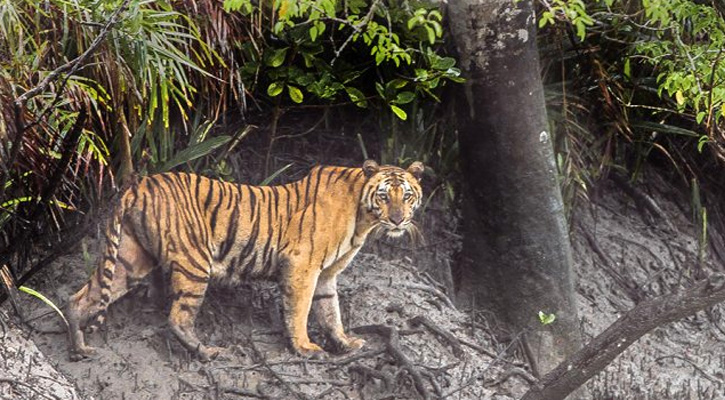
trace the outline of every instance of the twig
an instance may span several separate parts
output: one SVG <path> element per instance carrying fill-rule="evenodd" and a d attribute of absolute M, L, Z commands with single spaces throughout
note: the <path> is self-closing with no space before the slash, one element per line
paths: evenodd
<path fill-rule="evenodd" d="M 399 286 L 408 289 L 415 289 L 424 291 L 430 293 L 434 295 L 444 302 L 450 308 L 455 310 L 456 308 L 453 303 L 447 295 L 438 289 L 433 287 L 421 284 L 411 283 L 407 283 Z"/>
<path fill-rule="evenodd" d="M 449 344 L 451 346 L 453 354 L 459 359 L 465 357 L 465 352 L 463 351 L 459 341 L 452 333 L 441 328 L 428 318 L 422 315 L 418 315 L 408 321 L 412 326 L 416 327 L 421 325 L 425 327 Z"/>
<path fill-rule="evenodd" d="M 656 217 L 665 224 L 670 232 L 677 232 L 667 215 L 663 211 L 650 196 L 642 192 L 633 186 L 624 178 L 616 174 L 610 174 L 610 178 L 618 185 L 622 188 L 625 193 L 633 199 L 638 207 L 647 211 L 651 214 L 652 217 Z"/>
<path fill-rule="evenodd" d="M 512 377 L 517 376 L 523 379 L 531 385 L 537 384 L 538 379 L 529 372 L 522 368 L 514 367 L 509 369 L 502 374 L 498 377 L 485 385 L 487 387 L 496 386 L 500 385 Z"/>
<path fill-rule="evenodd" d="M 337 50 L 335 50 L 335 55 L 331 61 L 330 64 L 332 67 L 341 54 L 344 49 L 348 46 L 352 39 L 355 34 L 359 34 L 360 30 L 363 26 L 367 25 L 370 20 L 374 14 L 374 12 L 380 0 L 376 0 L 371 4 L 370 9 L 366 15 L 358 24 L 350 25 L 355 32 L 349 36 Z"/>
<path fill-rule="evenodd" d="M 379 379 L 383 381 L 386 389 L 392 388 L 394 382 L 394 378 L 391 374 L 384 371 L 377 370 L 360 364 L 356 364 L 349 367 L 348 371 L 352 373 L 357 373 L 365 377 L 369 376 L 375 378 Z"/>
<path fill-rule="evenodd" d="M 60 398 L 51 393 L 50 395 L 42 392 L 27 383 L 13 378 L 7 377 L 0 377 L 0 383 L 8 383 L 13 385 L 22 386 L 27 388 L 41 396 L 50 399 L 54 399 L 58 400 Z"/>
<path fill-rule="evenodd" d="M 403 369 L 407 371 L 413 380 L 416 389 L 423 399 L 427 400 L 431 398 L 430 394 L 424 383 L 422 375 L 418 369 L 403 351 L 400 344 L 400 336 L 398 332 L 395 328 L 383 325 L 368 325 L 354 328 L 353 331 L 362 334 L 377 334 L 386 339 L 386 347 L 387 351 L 398 363 Z"/>
<path fill-rule="evenodd" d="M 218 389 L 219 392 L 224 394 L 229 393 L 248 397 L 268 399 L 269 397 L 263 394 L 259 393 L 259 391 L 242 388 L 223 386 L 219 386 Z"/>
<path fill-rule="evenodd" d="M 701 373 L 704 377 L 712 382 L 722 386 L 725 382 L 710 374 L 705 371 L 693 361 L 687 358 L 681 356 L 675 355 L 669 355 L 663 356 L 658 358 L 653 361 L 658 362 L 670 358 L 674 359 L 678 359 L 685 362 L 689 364 L 697 371 Z"/>
<path fill-rule="evenodd" d="M 267 363 L 267 359 L 257 347 L 253 339 L 249 336 L 248 341 L 249 346 L 255 354 L 255 357 L 260 360 L 260 364 L 277 380 L 278 380 L 285 390 L 286 390 L 300 400 L 306 400 L 307 398 L 305 395 L 292 388 L 290 384 L 284 379 Z"/>
<path fill-rule="evenodd" d="M 93 41 L 89 47 L 79 56 L 50 72 L 38 85 L 24 93 L 15 99 L 15 104 L 21 106 L 31 98 L 34 97 L 43 91 L 62 73 L 69 71 L 65 80 L 79 69 L 82 64 L 92 55 L 105 38 L 112 27 L 118 22 L 120 14 L 125 11 L 131 0 L 124 0 L 120 7 L 114 12 L 97 37 Z M 65 84 L 65 81 L 59 91 L 60 92 Z"/>

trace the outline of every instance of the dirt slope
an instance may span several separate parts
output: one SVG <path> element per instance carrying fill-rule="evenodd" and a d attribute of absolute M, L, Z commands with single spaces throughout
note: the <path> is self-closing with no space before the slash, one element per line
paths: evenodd
<path fill-rule="evenodd" d="M 225 359 L 203 364 L 191 357 L 165 329 L 165 311 L 148 298 L 142 289 L 112 306 L 105 331 L 90 336 L 90 342 L 100 350 L 97 358 L 79 362 L 68 362 L 66 340 L 62 333 L 36 333 L 33 338 L 61 372 L 74 380 L 84 395 L 90 398 L 117 399 L 291 398 L 349 399 L 376 398 L 422 398 L 418 393 L 427 392 L 431 398 L 446 395 L 464 399 L 482 398 L 511 399 L 519 397 L 527 387 L 521 377 L 519 366 L 502 359 L 494 361 L 490 354 L 498 350 L 480 328 L 472 329 L 467 315 L 453 308 L 450 302 L 428 276 L 419 272 L 407 260 L 384 260 L 372 254 L 360 254 L 340 281 L 345 326 L 352 327 L 375 325 L 393 327 L 400 335 L 398 348 L 414 368 L 406 370 L 405 361 L 386 349 L 387 341 L 378 333 L 361 335 L 369 341 L 364 351 L 349 355 L 333 356 L 326 360 L 305 360 L 289 353 L 283 341 L 276 289 L 268 284 L 230 290 L 214 290 L 203 308 L 197 327 L 202 338 L 212 344 L 230 347 Z M 62 299 L 83 281 L 82 259 L 76 255 L 64 258 L 44 289 Z M 452 342 L 425 326 L 414 326 L 408 320 L 423 315 L 428 323 L 457 338 Z M 32 323 L 43 331 L 60 328 L 51 314 Z M 34 311 L 35 316 L 46 312 L 41 306 Z M 422 389 L 416 389 L 415 378 L 420 380 Z"/>
<path fill-rule="evenodd" d="M 653 183 L 650 192 L 640 192 L 661 210 L 660 215 L 639 207 L 633 198 L 623 194 L 618 186 L 608 183 L 592 198 L 594 203 L 580 208 L 575 213 L 572 241 L 579 278 L 578 299 L 583 331 L 589 337 L 596 335 L 642 299 L 670 292 L 690 285 L 694 278 L 722 269 L 706 251 L 702 265 L 698 263 L 699 248 L 696 234 L 699 229 L 691 220 L 688 199 L 665 183 L 658 175 L 646 178 Z M 595 399 L 652 399 L 702 400 L 725 398 L 725 336 L 722 304 L 707 312 L 702 312 L 678 322 L 656 329 L 639 340 L 589 383 Z"/>

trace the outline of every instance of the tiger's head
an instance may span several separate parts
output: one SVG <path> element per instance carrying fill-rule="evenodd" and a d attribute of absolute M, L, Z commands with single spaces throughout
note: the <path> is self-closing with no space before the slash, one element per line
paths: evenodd
<path fill-rule="evenodd" d="M 412 219 L 416 210 L 422 203 L 422 190 L 419 182 L 424 170 L 424 165 L 417 161 L 411 164 L 407 169 L 387 165 L 379 166 L 374 160 L 366 160 L 362 168 L 367 180 L 363 190 L 362 206 L 377 219 L 378 227 L 390 237 L 399 237 L 408 232 L 415 241 L 421 237 Z"/>

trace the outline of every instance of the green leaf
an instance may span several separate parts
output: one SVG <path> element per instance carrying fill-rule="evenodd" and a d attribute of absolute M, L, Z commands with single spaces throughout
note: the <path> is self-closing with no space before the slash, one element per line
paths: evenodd
<path fill-rule="evenodd" d="M 414 92 L 406 91 L 404 91 L 397 94 L 395 101 L 396 104 L 406 104 L 412 102 L 415 98 L 416 96 Z"/>
<path fill-rule="evenodd" d="M 230 141 L 232 137 L 227 135 L 207 139 L 200 143 L 188 147 L 180 151 L 169 160 L 164 163 L 158 170 L 158 172 L 168 171 L 179 165 L 189 162 L 209 154 L 214 150 Z"/>
<path fill-rule="evenodd" d="M 449 57 L 442 57 L 444 58 L 439 58 L 433 61 L 432 66 L 434 68 L 438 70 L 442 70 L 444 71 L 450 69 L 455 66 L 456 62 L 455 58 Z"/>
<path fill-rule="evenodd" d="M 284 48 L 280 49 L 276 49 L 272 50 L 269 56 L 266 61 L 266 65 L 275 68 L 281 66 L 284 62 L 288 48 Z"/>
<path fill-rule="evenodd" d="M 284 84 L 280 82 L 272 82 L 267 89 L 267 94 L 271 97 L 275 97 L 279 95 L 283 90 L 284 88 Z"/>
<path fill-rule="evenodd" d="M 405 87 L 408 83 L 409 82 L 403 79 L 397 78 L 388 82 L 385 87 L 386 87 L 386 91 L 389 90 L 397 90 Z"/>
<path fill-rule="evenodd" d="M 315 41 L 318 35 L 318 31 L 317 27 L 313 25 L 309 30 L 309 35 L 310 37 L 313 42 Z"/>
<path fill-rule="evenodd" d="M 346 92 L 350 98 L 355 104 L 357 106 L 362 108 L 366 108 L 368 104 L 367 100 L 362 92 L 356 88 L 352 87 L 345 87 Z"/>
<path fill-rule="evenodd" d="M 63 313 L 53 302 L 42 294 L 32 289 L 25 286 L 20 286 L 18 289 L 23 292 L 37 298 L 53 309 L 62 319 L 66 326 L 69 326 L 68 322 Z"/>
<path fill-rule="evenodd" d="M 685 98 L 683 93 L 681 90 L 677 90 L 675 93 L 675 98 L 677 102 L 677 104 L 681 106 L 684 105 L 685 101 Z"/>
<path fill-rule="evenodd" d="M 385 90 L 383 86 L 378 82 L 376 82 L 375 85 L 376 90 L 379 96 L 383 99 L 385 99 L 386 98 L 385 94 Z"/>
<path fill-rule="evenodd" d="M 700 111 L 696 116 L 696 121 L 699 125 L 701 123 L 706 115 L 706 112 L 704 111 Z"/>
<path fill-rule="evenodd" d="M 278 176 L 283 172 L 291 167 L 294 163 L 289 163 L 272 174 L 263 180 L 259 185 L 262 186 L 268 185 L 271 182 Z"/>
<path fill-rule="evenodd" d="M 425 26 L 428 38 L 429 41 L 431 45 L 435 44 L 435 33 L 434 29 L 429 26 Z"/>
<path fill-rule="evenodd" d="M 403 110 L 395 105 L 391 104 L 390 103 L 390 107 L 392 111 L 396 114 L 396 116 L 402 120 L 407 120 L 407 113 Z"/>
<path fill-rule="evenodd" d="M 629 79 L 631 79 L 631 69 L 630 58 L 628 58 L 625 60 L 624 69 L 624 75 Z"/>
<path fill-rule="evenodd" d="M 699 153 L 702 153 L 703 148 L 709 141 L 709 139 L 707 135 L 704 135 L 700 137 L 698 141 L 697 148 Z"/>
<path fill-rule="evenodd" d="M 302 102 L 304 98 L 302 91 L 298 88 L 294 86 L 290 85 L 287 85 L 289 97 L 296 103 L 302 103 Z"/>
<path fill-rule="evenodd" d="M 545 326 L 550 324 L 554 322 L 556 318 L 556 315 L 552 313 L 553 314 L 547 314 L 542 311 L 539 311 L 538 315 L 540 323 Z"/>

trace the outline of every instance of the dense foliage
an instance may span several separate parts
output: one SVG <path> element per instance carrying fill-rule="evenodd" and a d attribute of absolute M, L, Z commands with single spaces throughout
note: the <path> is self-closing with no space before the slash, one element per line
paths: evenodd
<path fill-rule="evenodd" d="M 384 161 L 395 162 L 434 152 L 442 134 L 405 136 L 401 133 L 427 128 L 423 111 L 439 100 L 440 90 L 447 81 L 461 82 L 455 60 L 444 53 L 442 15 L 437 2 L 362 0 L 339 2 L 323 0 L 256 2 L 234 0 L 186 2 L 142 0 L 88 0 L 60 1 L 4 0 L 0 2 L 0 224 L 4 247 L 17 248 L 10 244 L 33 226 L 37 232 L 63 227 L 64 210 L 81 210 L 97 200 L 109 181 L 124 180 L 134 169 L 142 173 L 184 168 L 231 178 L 225 159 L 233 156 L 236 145 L 250 131 L 245 121 L 254 114 L 267 115 L 270 155 L 278 121 L 285 110 L 307 106 L 375 109 L 380 124 L 392 133 L 382 142 Z M 88 111 L 77 132 L 72 134 L 81 110 Z M 223 121 L 242 120 L 225 129 Z M 96 48 L 93 41 L 102 38 Z"/>
<path fill-rule="evenodd" d="M 725 25 L 721 9 L 712 4 L 689 0 L 597 1 L 573 0 L 542 0 L 539 17 L 541 47 L 547 60 L 545 75 L 548 86 L 550 114 L 559 134 L 559 165 L 565 179 L 565 192 L 569 198 L 586 193 L 586 188 L 613 169 L 637 174 L 646 161 L 661 159 L 688 185 L 693 180 L 713 176 L 703 171 L 725 160 L 723 128 L 725 97 L 723 56 Z"/>

